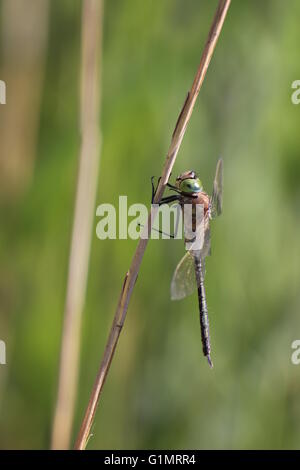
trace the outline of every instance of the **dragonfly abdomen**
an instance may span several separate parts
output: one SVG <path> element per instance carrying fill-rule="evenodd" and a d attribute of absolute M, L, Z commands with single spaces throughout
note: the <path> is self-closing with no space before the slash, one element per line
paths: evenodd
<path fill-rule="evenodd" d="M 200 319 L 201 336 L 202 342 L 203 354 L 207 357 L 210 367 L 214 367 L 213 366 L 210 355 L 211 350 L 210 339 L 208 313 L 204 283 L 204 276 L 201 257 L 200 252 L 193 253 L 194 259 L 195 268 L 196 280 L 198 287 L 198 296 Z"/>

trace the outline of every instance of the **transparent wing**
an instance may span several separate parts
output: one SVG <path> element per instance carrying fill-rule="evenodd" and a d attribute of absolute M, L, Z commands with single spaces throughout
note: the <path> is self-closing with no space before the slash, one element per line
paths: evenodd
<path fill-rule="evenodd" d="M 210 234 L 210 228 L 208 227 L 205 232 L 204 239 L 204 243 L 203 247 L 201 251 L 201 254 L 203 262 L 203 267 L 204 265 L 204 260 L 206 256 L 210 256 L 211 255 L 211 251 Z"/>
<path fill-rule="evenodd" d="M 171 300 L 178 300 L 192 294 L 197 287 L 195 275 L 194 258 L 188 251 L 181 260 L 177 266 L 172 279 L 171 284 Z"/>
<path fill-rule="evenodd" d="M 195 291 L 198 286 L 196 281 L 194 259 L 193 255 L 188 251 L 181 260 L 178 264 L 173 275 L 171 283 L 171 300 L 179 300 L 184 298 L 190 295 Z M 205 273 L 205 267 L 204 258 L 202 258 L 202 262 L 203 276 Z M 198 257 L 199 256 L 199 252 L 197 252 Z"/>
<path fill-rule="evenodd" d="M 205 223 L 205 227 L 203 227 L 203 224 L 199 224 L 199 227 L 197 227 L 196 232 L 188 232 L 188 237 L 191 241 L 187 242 L 185 239 L 186 250 L 192 252 L 196 252 L 201 251 L 202 260 L 207 256 L 211 255 L 210 231 L 209 220 L 207 216 Z M 186 236 L 186 230 L 184 235 Z"/>
<path fill-rule="evenodd" d="M 217 163 L 216 172 L 213 186 L 213 190 L 211 198 L 211 217 L 213 218 L 221 214 L 222 210 L 223 185 L 223 160 L 219 159 Z"/>

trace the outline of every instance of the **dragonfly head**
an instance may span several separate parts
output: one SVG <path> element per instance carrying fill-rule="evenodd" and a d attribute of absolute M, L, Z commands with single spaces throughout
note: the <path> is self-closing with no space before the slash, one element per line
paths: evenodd
<path fill-rule="evenodd" d="M 186 194 L 190 194 L 197 193 L 201 192 L 203 189 L 202 183 L 200 179 L 199 179 L 194 171 L 189 171 L 184 173 L 183 173 L 177 177 L 176 182 L 176 187 L 181 191 Z"/>

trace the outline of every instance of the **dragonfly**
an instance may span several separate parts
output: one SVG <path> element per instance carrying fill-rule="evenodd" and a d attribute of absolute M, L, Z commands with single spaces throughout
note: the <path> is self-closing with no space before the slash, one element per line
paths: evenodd
<path fill-rule="evenodd" d="M 190 295 L 197 289 L 199 309 L 202 346 L 203 354 L 207 358 L 210 368 L 214 367 L 211 357 L 211 350 L 209 326 L 208 311 L 206 299 L 204 280 L 205 274 L 205 257 L 211 254 L 210 241 L 210 221 L 221 214 L 222 210 L 223 182 L 223 162 L 220 158 L 217 163 L 212 192 L 211 197 L 204 191 L 202 183 L 195 171 L 186 171 L 178 176 L 174 185 L 167 183 L 169 190 L 175 193 L 167 196 L 161 199 L 160 205 L 172 203 L 176 202 L 179 206 L 185 219 L 185 206 L 191 207 L 191 216 L 188 221 L 184 220 L 184 233 L 187 252 L 182 258 L 175 269 L 171 283 L 171 300 L 178 300 Z M 155 195 L 154 184 L 152 178 L 152 203 Z M 197 214 L 197 209 L 201 208 L 200 212 L 200 218 Z M 194 238 L 190 238 L 190 233 L 194 234 Z"/>

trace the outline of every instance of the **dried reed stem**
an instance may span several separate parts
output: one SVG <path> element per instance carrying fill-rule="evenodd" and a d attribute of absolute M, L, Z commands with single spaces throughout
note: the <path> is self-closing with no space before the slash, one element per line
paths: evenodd
<path fill-rule="evenodd" d="M 92 231 L 96 192 L 100 150 L 99 119 L 99 62 L 101 50 L 103 5 L 102 0 L 84 0 L 82 12 L 82 46 L 81 69 L 81 105 L 80 116 L 81 146 L 74 219 L 69 266 L 60 362 L 58 392 L 52 436 L 52 449 L 65 449 L 69 447 L 73 418 L 79 366 L 80 334 L 82 314 L 84 305 Z"/>
<path fill-rule="evenodd" d="M 82 424 L 75 445 L 75 449 L 81 450 L 85 449 L 101 393 L 114 353 L 125 319 L 130 299 L 138 274 L 141 262 L 148 242 L 148 238 L 141 238 L 139 242 L 130 267 L 125 277 L 119 301 L 104 353 Z M 196 75 L 179 116 L 174 130 L 159 184 L 154 201 L 155 204 L 159 203 L 170 175 L 188 123 L 196 101 L 221 30 L 230 4 L 230 0 L 220 0 L 209 32 L 208 37 Z M 155 209 L 152 209 L 145 230 L 151 231 L 151 222 L 154 218 Z"/>

